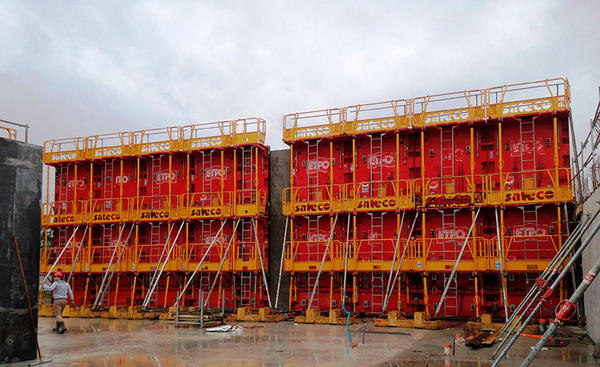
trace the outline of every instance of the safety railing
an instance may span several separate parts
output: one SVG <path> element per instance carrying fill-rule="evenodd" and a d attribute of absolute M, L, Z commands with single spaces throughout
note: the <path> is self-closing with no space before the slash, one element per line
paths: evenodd
<path fill-rule="evenodd" d="M 284 258 L 284 269 L 287 271 L 317 271 L 320 265 L 327 246 L 328 239 L 324 238 L 319 238 L 318 240 L 308 241 L 293 241 L 293 247 L 291 242 L 286 243 L 286 250 Z M 336 240 L 331 240 L 330 246 L 325 257 L 325 262 L 323 267 L 323 271 L 336 270 L 343 270 L 343 264 L 344 260 L 343 255 L 344 242 Z"/>
<path fill-rule="evenodd" d="M 82 137 L 73 137 L 75 138 L 50 140 L 44 142 L 44 148 L 43 159 L 45 163 L 57 163 L 69 161 L 83 160 L 85 158 L 86 144 L 86 138 Z"/>
<path fill-rule="evenodd" d="M 64 139 L 49 140 L 44 143 L 44 163 L 56 163 L 69 161 L 101 159 L 108 158 L 166 153 L 180 151 L 190 151 L 248 144 L 264 144 L 266 133 L 266 121 L 260 118 L 249 118 L 232 121 L 222 121 L 152 129 L 89 136 Z M 9 137 L 13 136 L 13 129 L 6 128 Z"/>
<path fill-rule="evenodd" d="M 409 119 L 410 111 L 410 101 L 406 100 L 393 100 L 382 102 L 372 103 L 350 106 L 343 109 L 344 125 L 343 132 L 349 134 L 354 134 L 394 130 L 408 128 L 410 125 Z"/>
<path fill-rule="evenodd" d="M 522 226 L 509 236 L 505 234 L 504 239 L 505 244 L 503 248 L 504 258 L 508 263 L 520 260 L 551 260 L 559 250 L 561 238 L 561 234 L 549 234 L 546 228 L 539 227 L 526 228 Z"/>
<path fill-rule="evenodd" d="M 382 102 L 371 103 L 284 115 L 283 120 L 284 141 L 288 142 L 352 134 L 386 131 L 416 127 L 424 127 L 484 120 L 539 113 L 565 111 L 570 109 L 570 88 L 567 79 L 558 78 L 539 81 L 498 86 L 485 89 L 477 89 Z"/>
<path fill-rule="evenodd" d="M 556 202 L 564 202 L 573 200 L 573 193 L 571 185 L 571 172 L 570 168 L 559 168 L 558 170 L 554 169 L 550 169 L 523 171 L 496 173 L 486 175 L 486 182 L 484 190 L 486 193 L 487 202 L 492 205 L 499 204 L 504 204 L 509 205 L 514 204 Z"/>
<path fill-rule="evenodd" d="M 298 214 L 304 214 L 341 211 L 343 195 L 342 185 L 328 185 L 326 186 L 304 187 L 294 187 L 293 189 L 287 188 L 283 190 L 283 210 L 285 215 Z"/>
<path fill-rule="evenodd" d="M 415 202 L 414 190 L 413 187 L 414 181 L 410 180 L 401 180 L 397 181 L 382 181 L 362 182 L 354 184 L 344 184 L 344 200 L 346 204 L 346 210 L 351 211 L 361 211 L 396 210 L 414 208 Z"/>
<path fill-rule="evenodd" d="M 4 134 L 6 134 L 6 138 L 13 140 L 18 140 L 18 131 L 22 130 L 24 136 L 20 139 L 27 143 L 28 141 L 29 129 L 29 125 L 0 119 L 0 137 L 3 137 Z"/>
<path fill-rule="evenodd" d="M 341 122 L 343 122 L 343 109 L 335 108 L 283 115 L 283 137 L 284 141 L 289 141 L 311 139 L 315 139 L 323 137 L 339 135 L 343 132 Z"/>
<path fill-rule="evenodd" d="M 98 159 L 125 156 L 130 154 L 132 139 L 132 134 L 127 132 L 119 132 L 117 133 L 91 136 L 86 138 L 86 148 L 85 157 L 89 159 Z"/>
<path fill-rule="evenodd" d="M 410 124 L 414 127 L 421 127 L 481 120 L 485 118 L 485 93 L 482 89 L 432 95 L 411 99 L 411 113 Z"/>
<path fill-rule="evenodd" d="M 560 78 L 499 86 L 490 88 L 486 90 L 487 108 L 489 118 L 499 118 L 545 112 L 555 112 L 570 109 L 570 87 L 567 79 Z"/>

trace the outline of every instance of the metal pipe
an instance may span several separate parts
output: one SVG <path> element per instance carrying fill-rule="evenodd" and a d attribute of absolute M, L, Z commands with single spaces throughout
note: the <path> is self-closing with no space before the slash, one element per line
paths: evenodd
<path fill-rule="evenodd" d="M 447 283 L 445 286 L 444 291 L 435 311 L 435 317 L 438 314 L 444 301 L 451 283 L 454 276 L 455 276 L 456 270 L 464 252 L 467 246 L 467 243 L 472 232 L 474 226 L 478 217 L 481 207 L 479 207 L 467 234 L 464 242 L 458 257 L 453 268 Z"/>
<path fill-rule="evenodd" d="M 496 225 L 498 245 L 498 249 L 500 268 L 500 275 L 502 286 L 502 290 L 503 300 L 505 315 L 505 321 L 508 322 L 508 317 L 507 294 L 505 280 L 504 271 L 503 256 L 502 243 L 500 235 L 500 223 L 498 217 L 498 210 L 499 209 L 495 208 L 495 213 Z"/>
<path fill-rule="evenodd" d="M 260 262 L 262 275 L 264 283 L 266 294 L 267 294 L 269 307 L 272 308 L 272 306 L 270 294 L 268 286 L 268 282 L 266 276 L 263 260 L 262 255 L 262 250 L 259 243 L 257 232 L 257 227 L 255 223 L 256 219 L 251 221 L 254 228 L 255 239 L 256 245 L 256 249 L 258 253 Z"/>
<path fill-rule="evenodd" d="M 173 250 L 175 246 L 185 222 L 183 220 L 176 236 L 171 245 L 167 255 L 161 267 L 159 272 L 156 276 L 154 283 L 148 293 L 147 293 L 145 302 L 142 304 L 142 308 L 146 308 L 159 282 L 161 276 Z"/>
<path fill-rule="evenodd" d="M 42 282 L 42 284 L 40 284 L 39 290 L 41 291 L 43 287 L 43 285 L 48 279 L 54 269 L 60 260 L 73 239 L 79 228 L 78 224 L 70 238 L 65 245 L 57 258 L 44 278 Z M 86 230 L 87 228 L 90 225 L 86 225 Z"/>
<path fill-rule="evenodd" d="M 548 340 L 555 332 L 558 327 L 558 325 L 561 321 L 565 321 L 569 319 L 569 315 L 574 309 L 578 309 L 576 305 L 580 300 L 600 271 L 600 257 L 594 266 L 590 270 L 579 285 L 567 302 L 565 302 L 557 313 L 555 319 L 550 324 L 548 328 L 542 337 L 534 347 L 524 361 L 522 362 L 521 367 L 528 367 L 533 360 Z"/>
<path fill-rule="evenodd" d="M 344 272 L 343 279 L 342 304 L 346 303 L 345 302 L 346 296 L 347 269 L 348 265 L 349 247 L 349 237 L 350 227 L 351 215 L 349 212 L 348 214 L 347 228 L 346 239 L 345 249 L 344 262 Z"/>
<path fill-rule="evenodd" d="M 92 307 L 92 308 L 96 308 L 100 302 L 98 298 L 98 296 L 103 289 L 105 284 L 105 282 L 108 276 L 109 270 L 112 265 L 113 260 L 118 250 L 120 241 L 123 233 L 125 229 L 125 225 L 123 225 L 120 230 L 116 245 L 112 253 L 110 258 L 109 263 L 102 278 L 101 284 L 99 290 L 99 292 Z"/>
<path fill-rule="evenodd" d="M 78 249 L 73 263 L 68 277 L 67 279 L 67 283 L 69 283 L 71 279 L 72 275 L 74 271 L 74 268 L 78 260 L 82 245 L 82 243 L 85 238 L 87 233 L 88 228 L 87 226 L 82 237 L 82 240 L 78 247 Z"/>
<path fill-rule="evenodd" d="M 417 212 L 414 219 L 406 241 L 404 246 L 403 253 L 399 262 L 398 263 L 397 267 L 392 284 L 390 288 L 390 292 L 386 295 L 383 306 L 382 311 L 385 312 L 390 299 L 398 277 L 399 276 L 402 264 L 405 257 L 409 242 L 416 224 L 417 220 L 419 216 L 420 212 Z"/>
<path fill-rule="evenodd" d="M 400 241 L 401 233 L 405 216 L 406 211 L 403 211 L 402 214 L 400 225 L 398 229 L 397 238 L 395 246 L 394 253 L 391 266 L 387 285 L 385 294 L 387 295 L 389 291 L 393 276 L 394 272 L 395 261 L 397 256 L 399 243 Z"/>
<path fill-rule="evenodd" d="M 240 219 L 237 219 L 234 227 L 232 236 L 231 236 L 230 240 L 221 260 L 219 267 L 212 284 L 209 290 L 206 301 L 203 302 L 207 303 L 217 282 L 217 280 L 219 276 L 229 251 L 235 237 L 235 235 Z"/>
<path fill-rule="evenodd" d="M 180 298 L 184 295 L 187 288 L 190 284 L 199 269 L 201 265 L 204 261 L 220 234 L 226 223 L 228 219 L 225 219 L 219 230 L 212 240 L 211 243 L 207 249 L 205 253 L 198 264 L 186 283 L 179 296 L 175 301 L 174 305 L 179 302 Z"/>
<path fill-rule="evenodd" d="M 96 298 L 100 298 L 99 303 L 100 305 L 103 301 L 103 299 L 107 289 L 111 282 L 117 267 L 120 262 L 122 256 L 124 252 L 124 250 L 128 242 L 135 226 L 135 223 L 132 223 L 131 229 L 122 247 L 116 262 L 114 264 L 113 268 L 108 277 L 107 281 L 103 291 L 101 285 L 100 289 L 103 293 L 100 293 Z M 110 264 L 108 269 L 107 267 L 107 272 L 110 267 Z"/>
<path fill-rule="evenodd" d="M 549 297 L 559 284 L 569 270 L 569 269 L 581 255 L 583 251 L 589 244 L 595 236 L 600 230 L 600 221 L 597 222 L 591 233 L 584 241 L 565 267 L 554 281 L 553 283 L 545 293 L 534 309 L 523 323 L 517 333 L 512 338 L 509 343 L 496 359 L 492 367 L 496 366 L 516 341 L 529 322 L 547 300 L 546 297 Z"/>
<path fill-rule="evenodd" d="M 310 309 L 311 307 L 314 296 L 324 264 L 331 242 L 333 235 L 334 230 L 337 222 L 338 216 L 338 214 L 336 214 L 330 233 L 330 234 L 321 262 L 315 282 L 313 288 L 307 309 Z"/>
<path fill-rule="evenodd" d="M 286 217 L 284 236 L 282 247 L 281 255 L 281 259 L 278 277 L 277 289 L 276 291 L 275 308 L 279 307 L 278 306 L 278 302 L 280 291 L 280 287 L 282 275 L 283 266 L 285 253 L 285 247 L 286 243 L 288 226 L 289 222 L 289 217 Z"/>

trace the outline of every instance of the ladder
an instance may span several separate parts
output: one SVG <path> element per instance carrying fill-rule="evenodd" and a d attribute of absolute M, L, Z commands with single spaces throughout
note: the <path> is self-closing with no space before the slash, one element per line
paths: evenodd
<path fill-rule="evenodd" d="M 522 206 L 523 230 L 523 247 L 525 254 L 525 259 L 539 259 L 540 257 L 539 250 L 540 252 L 540 240 L 538 236 L 538 210 L 539 206 L 531 205 Z M 534 231 L 531 233 L 528 231 Z"/>
<path fill-rule="evenodd" d="M 60 248 L 64 248 L 68 241 L 69 240 L 68 227 L 62 226 L 58 228 L 58 235 L 57 242 L 53 244 L 53 248 L 57 250 Z M 66 256 L 61 259 L 60 264 L 65 264 L 65 258 L 67 258 L 67 256 Z M 49 258 L 50 261 L 54 261 L 56 256 L 53 256 Z M 56 253 L 53 254 L 56 255 Z"/>
<path fill-rule="evenodd" d="M 253 240 L 252 225 L 251 218 L 241 218 L 241 229 L 240 250 L 239 257 L 244 261 L 248 261 L 250 258 L 254 248 L 253 244 Z"/>
<path fill-rule="evenodd" d="M 308 216 L 307 221 L 307 243 L 306 247 L 307 255 L 307 261 L 318 261 L 319 251 L 319 245 L 321 241 L 320 237 L 320 216 Z M 310 234 L 314 234 L 316 237 L 310 239 Z"/>
<path fill-rule="evenodd" d="M 150 180 L 151 190 L 151 209 L 161 209 L 161 202 L 162 200 L 161 195 L 161 191 L 162 181 L 160 180 L 162 155 L 151 155 L 151 175 L 152 179 Z"/>
<path fill-rule="evenodd" d="M 112 251 L 111 247 L 113 246 L 113 224 L 104 224 L 102 227 L 102 249 L 100 255 L 100 257 L 102 264 L 107 263 Z"/>
<path fill-rule="evenodd" d="M 316 308 L 320 308 L 320 301 L 321 295 L 319 281 L 319 277 L 315 274 L 311 272 L 307 273 L 307 288 L 309 291 L 314 290 L 315 297 L 316 298 L 312 301 Z M 311 305 L 307 303 L 307 307 L 311 307 Z"/>
<path fill-rule="evenodd" d="M 241 179 L 241 190 L 242 188 L 241 204 L 253 204 L 253 192 L 252 190 L 254 186 L 254 158 L 253 151 L 252 147 L 247 147 L 243 146 L 241 149 L 242 156 Z"/>
<path fill-rule="evenodd" d="M 241 306 L 251 306 L 252 294 L 252 288 L 253 290 L 252 284 L 253 278 L 252 273 L 248 272 L 240 272 L 240 295 L 239 300 Z"/>
<path fill-rule="evenodd" d="M 208 175 L 212 175 L 212 169 L 213 161 L 212 163 L 213 150 L 207 151 L 201 151 L 202 162 L 201 164 L 202 168 L 201 172 L 202 174 L 201 193 L 208 193 L 212 191 L 211 187 L 212 177 Z M 211 206 L 210 202 L 204 202 L 203 205 Z"/>
<path fill-rule="evenodd" d="M 369 214 L 371 222 L 370 245 L 371 257 L 371 261 L 383 261 L 384 259 L 383 225 L 384 216 L 384 212 L 373 212 Z"/>
<path fill-rule="evenodd" d="M 450 278 L 448 273 L 444 273 L 444 284 L 447 284 L 448 280 L 450 282 L 447 293 L 445 298 L 444 307 L 444 316 L 457 316 L 459 310 L 458 303 L 457 276 Z"/>
<path fill-rule="evenodd" d="M 371 304 L 370 304 L 372 312 L 376 312 L 382 310 L 384 301 L 384 274 L 381 272 L 372 272 L 371 275 Z"/>
<path fill-rule="evenodd" d="M 442 260 L 456 260 L 457 253 L 456 252 L 459 245 L 457 237 L 456 224 L 456 213 L 459 209 L 447 209 L 445 210 L 440 210 L 442 217 L 442 240 L 441 238 L 443 244 L 442 249 Z"/>
<path fill-rule="evenodd" d="M 57 178 L 58 194 L 58 202 L 64 202 L 68 200 L 68 184 L 69 168 L 70 164 L 62 164 L 59 169 L 58 180 Z M 66 213 L 66 206 L 61 209 Z M 74 183 L 74 190 L 76 190 L 76 183 Z"/>
<path fill-rule="evenodd" d="M 442 126 L 440 130 L 440 187 L 441 193 L 450 193 L 454 191 L 453 183 L 455 175 L 454 148 L 454 126 Z"/>
<path fill-rule="evenodd" d="M 150 222 L 150 242 L 151 246 L 147 254 L 148 262 L 153 261 L 158 258 L 159 252 L 159 245 L 162 241 L 161 236 L 161 231 L 160 231 L 162 223 Z"/>
<path fill-rule="evenodd" d="M 536 187 L 536 176 L 535 172 L 536 168 L 536 155 L 535 132 L 535 125 L 532 119 L 526 121 L 522 120 L 519 126 L 520 130 L 520 149 L 522 185 L 524 189 Z"/>
<path fill-rule="evenodd" d="M 379 133 L 377 134 L 369 134 L 370 142 L 370 155 L 369 160 L 370 166 L 369 170 L 371 183 L 377 182 L 381 183 L 383 176 L 383 167 L 382 163 L 383 157 L 383 133 Z M 375 185 L 371 184 L 371 197 L 376 197 L 380 193 L 382 189 L 381 184 Z"/>
<path fill-rule="evenodd" d="M 309 189 L 308 196 L 308 201 L 317 201 L 321 200 L 318 194 L 318 189 L 316 189 L 319 185 L 319 144 L 320 140 L 310 140 L 306 142 L 307 144 L 307 156 L 306 167 L 308 182 Z M 314 169 L 310 169 L 312 165 Z"/>
<path fill-rule="evenodd" d="M 114 165 L 114 159 L 109 159 L 105 161 L 103 173 L 104 177 L 103 188 L 103 199 L 112 199 L 113 197 L 113 191 L 114 187 L 113 183 Z M 109 200 L 107 200 L 106 208 L 112 210 Z"/>

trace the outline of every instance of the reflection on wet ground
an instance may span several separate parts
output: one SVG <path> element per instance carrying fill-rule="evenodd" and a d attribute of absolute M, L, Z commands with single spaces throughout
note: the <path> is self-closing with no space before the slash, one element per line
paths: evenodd
<path fill-rule="evenodd" d="M 356 336 L 357 348 L 349 349 L 344 326 L 294 324 L 290 322 L 267 324 L 239 323 L 244 327 L 240 334 L 211 333 L 195 328 L 175 328 L 172 323 L 165 321 L 88 319 L 67 319 L 68 332 L 62 336 L 51 332 L 54 320 L 50 318 L 40 318 L 40 344 L 43 354 L 54 361 L 49 366 L 217 366 L 368 366 L 377 365 L 382 366 L 483 367 L 489 366 L 490 349 L 471 350 L 463 345 L 457 346 L 455 355 L 447 356 L 443 355 L 443 347 L 460 329 L 452 329 L 434 331 L 410 329 L 389 329 L 396 332 L 402 331 L 409 335 L 366 334 L 364 345 L 361 336 Z M 557 348 L 543 351 L 534 365 L 543 366 L 595 365 L 592 356 L 593 346 L 579 338 L 574 338 L 568 348 Z M 534 342 L 527 340 L 518 343 L 502 366 L 518 366 Z"/>

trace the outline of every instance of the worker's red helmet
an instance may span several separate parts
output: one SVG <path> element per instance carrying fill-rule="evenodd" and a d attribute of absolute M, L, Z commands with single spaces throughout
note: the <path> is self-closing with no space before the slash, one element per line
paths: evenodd
<path fill-rule="evenodd" d="M 56 272 L 52 275 L 55 277 L 60 277 L 62 280 L 63 276 L 63 273 L 61 272 Z"/>

